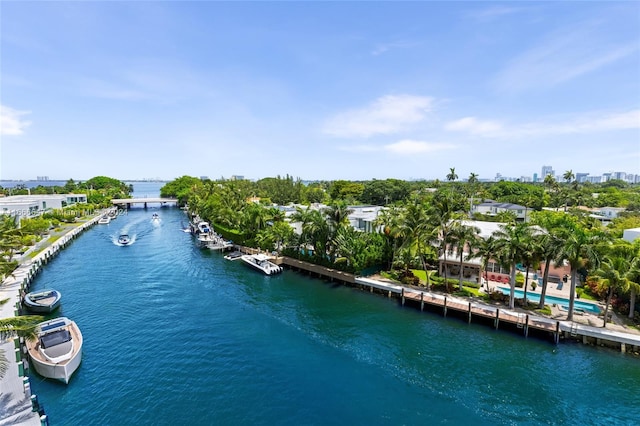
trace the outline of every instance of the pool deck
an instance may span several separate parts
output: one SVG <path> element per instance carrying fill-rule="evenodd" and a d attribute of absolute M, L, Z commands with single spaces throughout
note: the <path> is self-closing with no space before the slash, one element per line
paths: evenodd
<path fill-rule="evenodd" d="M 27 376 L 28 364 L 26 353 L 20 349 L 17 339 L 0 342 L 0 349 L 4 350 L 4 354 L 9 362 L 7 373 L 0 379 L 0 396 L 6 397 L 7 407 L 0 407 L 0 426 L 16 425 L 39 426 L 48 422 L 44 413 L 33 410 L 31 387 Z M 31 250 L 42 250 L 31 259 L 26 254 L 19 258 L 20 264 L 16 270 L 0 284 L 0 300 L 9 299 L 7 303 L 0 305 L 0 319 L 11 318 L 19 314 L 18 309 L 20 305 L 22 292 L 28 292 L 28 287 L 41 269 L 48 262 L 85 230 L 97 223 L 102 213 L 91 219 L 60 231 L 60 236 L 57 240 L 50 244 L 45 240 Z"/>

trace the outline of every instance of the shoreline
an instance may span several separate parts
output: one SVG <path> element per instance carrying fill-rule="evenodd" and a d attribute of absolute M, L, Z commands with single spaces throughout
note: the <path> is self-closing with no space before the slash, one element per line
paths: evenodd
<path fill-rule="evenodd" d="M 500 303 L 493 304 L 473 298 L 467 298 L 429 291 L 425 288 L 404 285 L 375 275 L 368 277 L 361 277 L 284 256 L 275 257 L 275 263 L 286 266 L 301 273 L 306 273 L 331 281 L 337 280 L 351 287 L 400 299 L 403 307 L 407 302 L 421 311 L 441 312 L 445 318 L 449 314 L 467 320 L 470 324 L 473 318 L 479 323 L 490 325 L 497 329 L 501 323 L 508 326 L 503 328 L 528 337 L 530 331 L 552 335 L 555 345 L 562 341 L 578 341 L 586 345 L 600 346 L 617 349 L 621 352 L 639 356 L 640 352 L 640 332 L 630 332 L 615 324 L 609 322 L 607 328 L 591 325 L 589 320 L 596 317 L 598 321 L 602 321 L 601 317 L 590 314 L 578 315 L 582 321 L 578 321 L 575 315 L 573 321 L 566 321 L 566 312 L 552 306 L 552 316 L 544 316 L 518 307 L 511 309 Z"/>
<path fill-rule="evenodd" d="M 86 230 L 94 226 L 100 218 L 108 209 L 85 221 L 73 224 L 63 228 L 55 241 L 49 242 L 50 237 L 37 243 L 19 257 L 18 266 L 0 285 L 0 300 L 9 299 L 7 303 L 0 306 L 0 318 L 4 319 L 18 316 L 21 312 L 21 301 L 23 293 L 27 293 L 30 284 L 43 267 L 76 238 Z M 32 395 L 28 374 L 29 368 L 28 356 L 18 338 L 14 338 L 0 343 L 0 349 L 4 350 L 4 354 L 8 361 L 8 368 L 5 374 L 0 380 L 0 386 L 2 393 L 13 408 L 0 421 L 0 426 L 7 425 L 31 425 L 38 426 L 48 424 L 48 418 L 37 399 L 37 395 Z M 39 252 L 31 258 L 30 256 L 35 251 Z"/>

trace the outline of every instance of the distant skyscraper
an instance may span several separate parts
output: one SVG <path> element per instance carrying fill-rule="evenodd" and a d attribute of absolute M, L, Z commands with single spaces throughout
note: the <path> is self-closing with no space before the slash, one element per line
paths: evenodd
<path fill-rule="evenodd" d="M 576 173 L 575 175 L 575 179 L 578 183 L 582 183 L 586 181 L 589 174 L 590 173 Z"/>
<path fill-rule="evenodd" d="M 538 175 L 539 174 L 535 173 L 533 175 L 533 180 L 534 184 L 536 182 L 538 182 Z"/>
<path fill-rule="evenodd" d="M 543 180 L 547 175 L 551 175 L 553 176 L 555 175 L 555 171 L 554 171 L 552 166 L 548 166 L 544 165 L 546 166 L 542 166 L 542 170 L 541 177 Z"/>

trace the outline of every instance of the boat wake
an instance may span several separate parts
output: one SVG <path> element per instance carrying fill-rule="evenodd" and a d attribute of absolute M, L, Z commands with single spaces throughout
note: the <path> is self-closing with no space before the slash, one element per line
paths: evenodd
<path fill-rule="evenodd" d="M 119 240 L 119 236 L 111 236 L 111 240 L 114 245 L 119 246 L 126 246 L 134 244 L 136 240 L 137 234 L 134 234 L 130 236 L 130 242 L 126 244 L 121 243 L 117 240 Z"/>

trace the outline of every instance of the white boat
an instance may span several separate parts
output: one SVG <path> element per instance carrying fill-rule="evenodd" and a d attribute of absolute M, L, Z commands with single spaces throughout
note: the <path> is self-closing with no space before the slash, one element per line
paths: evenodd
<path fill-rule="evenodd" d="M 131 242 L 131 238 L 126 234 L 121 234 L 118 239 L 118 243 L 122 245 L 129 245 Z"/>
<path fill-rule="evenodd" d="M 234 251 L 224 256 L 224 259 L 232 261 L 240 259 L 243 255 L 243 253 L 239 251 Z"/>
<path fill-rule="evenodd" d="M 159 215 L 157 213 L 153 213 L 152 218 L 153 221 L 159 221 L 160 219 Z"/>
<path fill-rule="evenodd" d="M 212 231 L 211 230 L 211 229 L 208 223 L 209 222 L 207 222 L 202 221 L 197 223 L 196 232 L 198 234 L 206 234 Z"/>
<path fill-rule="evenodd" d="M 68 383 L 70 378 L 81 363 L 83 338 L 81 333 L 75 322 L 65 317 L 61 317 L 40 323 L 37 327 L 37 338 L 27 340 L 27 347 L 32 366 L 43 377 L 55 379 Z"/>
<path fill-rule="evenodd" d="M 98 224 L 109 224 L 111 220 L 111 219 L 108 215 L 104 215 L 98 220 Z"/>
<path fill-rule="evenodd" d="M 242 255 L 241 258 L 245 263 L 267 275 L 273 275 L 282 272 L 282 268 L 269 260 L 270 258 L 264 254 L 254 254 L 252 255 Z"/>
<path fill-rule="evenodd" d="M 47 289 L 41 291 L 28 293 L 24 297 L 23 304 L 31 311 L 37 313 L 50 313 L 59 307 L 61 299 L 61 294 L 59 291 L 51 289 Z"/>

